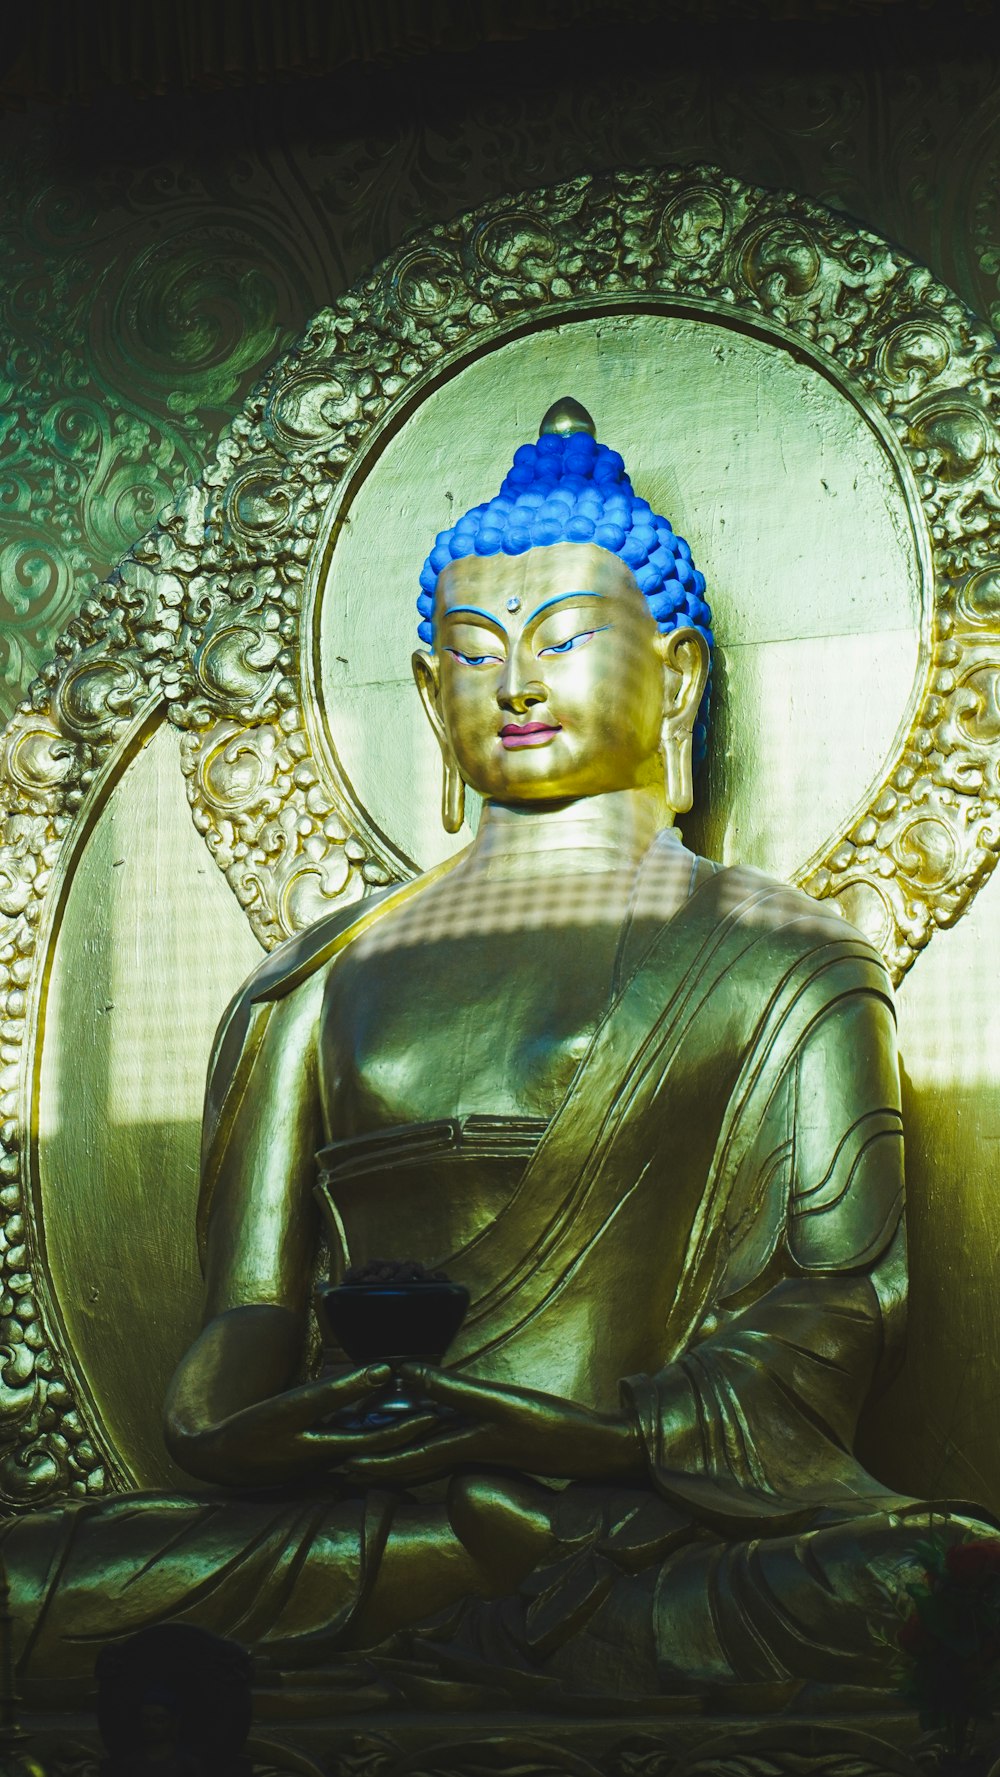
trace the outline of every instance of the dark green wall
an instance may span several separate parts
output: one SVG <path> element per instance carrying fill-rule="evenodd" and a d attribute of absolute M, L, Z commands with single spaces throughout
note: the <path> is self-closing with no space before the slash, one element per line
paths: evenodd
<path fill-rule="evenodd" d="M 796 189 L 851 213 L 925 261 L 971 305 L 1000 325 L 1000 64 L 974 44 L 975 19 L 959 18 L 951 40 L 907 49 L 905 34 L 869 39 L 846 19 L 824 36 L 724 32 L 675 46 L 638 26 L 583 45 L 558 37 L 281 87 L 136 100 L 117 90 L 89 109 L 32 107 L 0 121 L 0 284 L 4 378 L 0 447 L 0 717 L 9 713 L 91 581 L 102 576 L 202 461 L 264 364 L 328 301 L 410 231 L 500 193 L 616 166 L 707 159 L 750 181 Z"/>

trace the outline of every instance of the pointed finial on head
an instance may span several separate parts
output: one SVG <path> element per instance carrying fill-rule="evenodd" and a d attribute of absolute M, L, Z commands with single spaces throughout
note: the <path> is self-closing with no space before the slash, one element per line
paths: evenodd
<path fill-rule="evenodd" d="M 582 404 L 572 397 L 564 396 L 551 405 L 542 419 L 539 435 L 556 434 L 567 436 L 578 433 L 586 433 L 596 438 L 595 422 Z"/>

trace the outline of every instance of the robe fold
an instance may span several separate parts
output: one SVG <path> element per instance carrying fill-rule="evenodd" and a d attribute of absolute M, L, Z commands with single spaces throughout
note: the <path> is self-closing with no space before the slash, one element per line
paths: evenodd
<path fill-rule="evenodd" d="M 681 910 L 644 935 L 554 1117 L 534 1140 L 519 1128 L 509 1139 L 509 1193 L 492 1222 L 444 1262 L 471 1291 L 471 1310 L 447 1361 L 477 1377 L 556 1392 L 602 1407 L 612 1386 L 638 1425 L 648 1469 L 644 1487 L 568 1485 L 555 1502 L 556 1553 L 510 1597 L 471 1604 L 412 1639 L 417 1666 L 551 1682 L 561 1693 L 647 1695 L 734 1682 L 889 1683 L 892 1588 L 914 1571 L 919 1534 L 935 1513 L 948 1536 L 964 1534 L 960 1506 L 924 1507 L 881 1486 L 852 1454 L 859 1411 L 899 1358 L 905 1302 L 902 1147 L 891 989 L 880 957 L 834 912 L 749 870 L 705 868 Z M 2 1547 L 10 1569 L 24 1686 L 83 1677 L 99 1643 L 165 1618 L 194 1621 L 263 1649 L 288 1668 L 333 1657 L 342 1646 L 391 1535 L 392 1500 L 340 1493 L 335 1481 L 302 1497 L 138 1498 L 73 1506 L 7 1527 Z M 332 916 L 266 960 L 221 1024 L 207 1094 L 202 1234 L 252 1121 L 273 1110 L 268 1057 L 351 941 L 422 885 L 374 896 L 359 913 Z M 387 1130 L 379 1195 L 348 1189 L 339 1144 L 320 1157 L 320 1191 L 343 1238 L 374 1239 L 364 1205 L 385 1199 L 409 1149 Z M 452 1163 L 477 1163 L 471 1130 L 427 1133 Z M 503 1163 L 504 1130 L 490 1136 Z"/>

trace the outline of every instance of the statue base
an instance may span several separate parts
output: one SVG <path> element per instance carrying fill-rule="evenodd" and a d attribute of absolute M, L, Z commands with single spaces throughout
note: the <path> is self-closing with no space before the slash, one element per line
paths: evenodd
<path fill-rule="evenodd" d="M 244 1751 L 257 1777 L 391 1777 L 695 1777 L 873 1777 L 927 1777 L 927 1757 L 917 1758 L 920 1736 L 914 1712 L 888 1706 L 827 1715 L 696 1712 L 672 1712 L 667 1698 L 655 1713 L 573 1715 L 471 1712 L 429 1708 L 420 1714 L 341 1711 L 324 1674 L 325 1685 L 305 1683 L 256 1693 L 253 1731 Z M 93 1714 L 68 1713 L 60 1719 L 50 1713 L 24 1717 L 31 1748 L 50 1777 L 97 1777 L 101 1752 Z"/>

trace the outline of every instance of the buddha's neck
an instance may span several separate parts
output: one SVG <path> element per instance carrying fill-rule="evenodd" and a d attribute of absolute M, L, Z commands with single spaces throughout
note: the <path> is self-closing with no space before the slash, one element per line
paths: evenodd
<path fill-rule="evenodd" d="M 493 802 L 485 803 L 477 835 L 466 861 L 467 868 L 491 877 L 556 873 L 589 874 L 636 869 L 657 833 L 672 826 L 673 815 L 659 786 L 615 791 L 556 804 L 510 806 Z"/>

